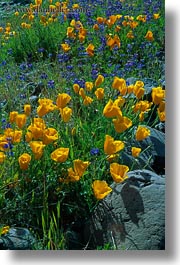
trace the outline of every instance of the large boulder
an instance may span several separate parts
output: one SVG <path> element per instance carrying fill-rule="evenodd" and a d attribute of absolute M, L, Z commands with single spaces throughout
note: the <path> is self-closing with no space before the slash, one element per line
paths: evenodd
<path fill-rule="evenodd" d="M 89 249 L 97 249 L 98 246 L 103 246 L 109 244 L 112 249 L 125 250 L 165 250 L 165 180 L 164 176 L 160 176 L 148 170 L 136 170 L 129 173 L 129 178 L 121 184 L 112 183 L 112 187 L 113 191 L 103 200 L 99 204 L 93 213 L 91 218 L 85 229 L 85 238 Z"/>
<path fill-rule="evenodd" d="M 35 244 L 35 239 L 29 230 L 24 228 L 10 228 L 10 230 L 6 234 L 1 236 L 0 239 L 0 250 L 28 250 L 32 249 L 34 242 Z"/>

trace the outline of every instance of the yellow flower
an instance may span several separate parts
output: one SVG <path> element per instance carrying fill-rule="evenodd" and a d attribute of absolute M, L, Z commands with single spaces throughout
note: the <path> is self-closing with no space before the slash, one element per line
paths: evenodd
<path fill-rule="evenodd" d="M 61 119 L 62 117 L 62 119 L 65 123 L 69 122 L 70 119 L 72 114 L 72 109 L 68 107 L 64 107 L 66 108 L 60 109 Z"/>
<path fill-rule="evenodd" d="M 56 105 L 54 105 L 52 100 L 45 98 L 41 99 L 38 100 L 39 105 L 37 109 L 37 113 L 39 117 L 41 117 L 52 111 L 54 111 L 56 109 Z"/>
<path fill-rule="evenodd" d="M 27 114 L 17 114 L 15 118 L 15 122 L 17 126 L 21 129 L 23 128 L 26 123 L 27 116 L 25 115 Z"/>
<path fill-rule="evenodd" d="M 138 157 L 141 151 L 141 148 L 133 147 L 131 148 L 132 156 L 134 157 Z"/>
<path fill-rule="evenodd" d="M 73 4 L 72 7 L 74 9 L 78 9 L 79 8 L 79 4 Z"/>
<path fill-rule="evenodd" d="M 70 181 L 78 181 L 83 175 L 90 163 L 90 162 L 87 161 L 83 162 L 82 160 L 76 159 L 78 160 L 74 160 L 73 163 L 74 170 L 71 168 L 68 169 L 68 177 Z"/>
<path fill-rule="evenodd" d="M 70 47 L 66 42 L 65 44 L 61 44 L 61 46 L 64 52 L 68 52 L 71 48 Z"/>
<path fill-rule="evenodd" d="M 38 139 L 42 138 L 43 136 L 44 131 L 46 128 L 46 126 L 44 120 L 40 118 L 34 118 L 32 123 L 29 127 L 28 125 L 28 131 L 29 131 L 33 134 L 32 135 L 28 134 L 28 132 L 27 133 L 26 135 L 28 136 L 26 137 L 30 139 L 32 137 L 37 140 Z"/>
<path fill-rule="evenodd" d="M 43 137 L 43 144 L 47 145 L 48 144 L 49 144 L 58 139 L 58 133 L 56 129 L 52 128 L 48 128 L 44 130 Z"/>
<path fill-rule="evenodd" d="M 31 105 L 29 104 L 25 104 L 24 107 L 24 111 L 27 116 L 29 116 L 31 113 Z"/>
<path fill-rule="evenodd" d="M 135 19 L 142 22 L 146 22 L 147 16 L 145 15 L 140 15 Z"/>
<path fill-rule="evenodd" d="M 104 89 L 102 88 L 97 88 L 95 92 L 94 92 L 98 100 L 102 100 L 104 97 Z"/>
<path fill-rule="evenodd" d="M 83 103 L 85 106 L 90 105 L 93 101 L 94 100 L 90 97 L 88 96 L 87 95 L 84 99 Z"/>
<path fill-rule="evenodd" d="M 113 80 L 112 86 L 113 88 L 119 90 L 119 92 L 123 95 L 125 95 L 127 93 L 127 89 L 126 82 L 123 78 L 120 78 L 116 76 L 115 78 L 114 76 L 114 82 Z"/>
<path fill-rule="evenodd" d="M 10 111 L 9 119 L 10 123 L 16 122 L 15 121 L 15 119 L 18 113 L 17 111 L 12 111 L 11 113 Z"/>
<path fill-rule="evenodd" d="M 31 156 L 27 153 L 23 153 L 18 159 L 19 164 L 21 169 L 23 170 L 27 170 L 29 166 L 31 160 Z"/>
<path fill-rule="evenodd" d="M 114 102 L 110 99 L 104 108 L 103 113 L 104 116 L 108 118 L 119 117 L 123 116 L 122 115 L 122 113 L 120 109 L 117 105 L 118 104 L 114 104 Z"/>
<path fill-rule="evenodd" d="M 22 131 L 20 130 L 15 130 L 17 129 L 13 130 L 12 128 L 7 128 L 6 130 L 5 128 L 4 134 L 6 137 L 7 139 L 7 137 L 11 138 L 12 143 L 19 143 L 21 140 L 22 135 Z"/>
<path fill-rule="evenodd" d="M 123 148 L 124 150 L 124 146 L 125 146 L 123 142 L 119 140 L 114 140 L 114 138 L 108 135 L 106 135 L 105 138 L 104 147 L 104 151 L 107 155 L 111 155 L 116 153 L 122 150 Z"/>
<path fill-rule="evenodd" d="M 110 172 L 113 179 L 116 183 L 118 183 L 122 182 L 129 177 L 127 175 L 126 173 L 129 171 L 129 167 L 125 165 L 121 165 L 117 163 L 112 163 L 110 166 Z"/>
<path fill-rule="evenodd" d="M 75 38 L 76 34 L 74 32 L 74 28 L 72 27 L 68 27 L 67 30 L 67 34 L 66 32 L 67 36 L 67 37 L 74 38 Z"/>
<path fill-rule="evenodd" d="M 152 88 L 152 92 L 151 94 L 153 103 L 157 105 L 161 103 L 165 98 L 165 90 L 162 89 L 162 87 L 155 87 L 157 88 Z"/>
<path fill-rule="evenodd" d="M 99 28 L 98 24 L 94 24 L 93 27 L 94 30 L 99 30 Z"/>
<path fill-rule="evenodd" d="M 135 106 L 132 107 L 134 112 L 135 112 L 135 113 L 139 111 L 142 112 L 147 112 L 151 110 L 151 107 L 153 103 L 148 101 L 140 101 L 136 103 Z"/>
<path fill-rule="evenodd" d="M 158 109 L 157 107 L 158 116 L 161 122 L 164 122 L 165 120 L 165 102 L 163 101 L 161 102 L 160 103 Z"/>
<path fill-rule="evenodd" d="M 125 98 L 121 97 L 123 96 L 118 96 L 118 98 L 114 101 L 114 105 L 118 106 L 119 107 L 123 107 L 123 106 L 125 102 Z"/>
<path fill-rule="evenodd" d="M 143 88 L 144 84 L 142 81 L 136 81 L 136 82 L 133 88 L 133 92 L 135 96 L 139 99 L 144 95 L 145 91 L 144 86 Z"/>
<path fill-rule="evenodd" d="M 10 227 L 9 226 L 5 226 L 2 228 L 0 228 L 0 236 L 3 235 L 7 234 L 10 229 Z"/>
<path fill-rule="evenodd" d="M 153 18 L 155 19 L 159 19 L 160 18 L 160 14 L 159 13 L 155 13 L 154 15 L 153 13 Z"/>
<path fill-rule="evenodd" d="M 39 159 L 41 158 L 43 154 L 43 150 L 45 146 L 42 141 L 31 141 L 29 144 L 31 148 L 33 153 L 34 153 L 35 157 L 35 159 Z"/>
<path fill-rule="evenodd" d="M 85 82 L 85 87 L 87 91 L 91 91 L 93 88 L 93 82 Z"/>
<path fill-rule="evenodd" d="M 111 50 L 115 47 L 117 46 L 119 49 L 121 44 L 120 41 L 120 37 L 119 39 L 118 35 L 116 35 L 113 37 L 109 36 L 106 43 L 107 45 L 108 46 L 109 46 Z"/>
<path fill-rule="evenodd" d="M 82 88 L 81 88 L 80 87 L 79 94 L 84 100 L 86 96 L 84 89 Z"/>
<path fill-rule="evenodd" d="M 59 93 L 56 101 L 56 106 L 57 104 L 58 108 L 62 109 L 66 107 L 66 105 L 70 102 L 71 98 L 71 96 L 70 96 L 66 93 L 61 93 L 60 95 Z"/>
<path fill-rule="evenodd" d="M 135 136 L 137 141 L 141 141 L 148 137 L 150 134 L 151 133 L 149 129 L 143 126 L 138 126 L 138 128 L 137 128 Z"/>
<path fill-rule="evenodd" d="M 51 155 L 51 159 L 57 162 L 62 163 L 66 161 L 68 157 L 69 153 L 69 148 L 65 148 L 61 147 L 63 148 L 59 148 L 52 152 Z"/>
<path fill-rule="evenodd" d="M 92 57 L 93 55 L 94 57 L 94 53 L 95 47 L 93 44 L 89 44 L 87 48 L 86 49 L 86 53 L 87 51 L 88 55 Z"/>
<path fill-rule="evenodd" d="M 6 155 L 2 152 L 0 152 L 0 164 L 3 163 L 6 157 Z"/>
<path fill-rule="evenodd" d="M 40 5 L 42 4 L 42 0 L 35 0 L 35 4 L 39 6 Z"/>
<path fill-rule="evenodd" d="M 101 85 L 104 81 L 104 76 L 102 75 L 98 75 L 98 76 L 95 81 L 95 87 L 97 87 Z"/>
<path fill-rule="evenodd" d="M 96 19 L 99 24 L 103 24 L 104 22 L 104 18 L 102 17 L 97 17 Z"/>
<path fill-rule="evenodd" d="M 92 185 L 93 190 L 94 194 L 94 195 L 96 198 L 96 199 L 100 200 L 106 197 L 112 190 L 108 185 L 106 181 L 95 180 Z"/>
<path fill-rule="evenodd" d="M 79 94 L 80 86 L 77 84 L 73 84 L 73 89 L 76 94 Z"/>
<path fill-rule="evenodd" d="M 14 14 L 15 16 L 19 16 L 19 12 L 17 10 Z"/>
<path fill-rule="evenodd" d="M 146 39 L 150 41 L 153 41 L 154 39 L 152 31 L 148 30 L 148 31 L 145 36 Z"/>
<path fill-rule="evenodd" d="M 117 119 L 113 119 L 113 121 L 116 132 L 121 133 L 123 132 L 132 126 L 132 121 L 128 118 L 124 116 L 118 118 Z"/>
<path fill-rule="evenodd" d="M 30 17 L 28 17 L 30 21 L 34 20 L 34 16 L 35 17 L 32 13 L 31 15 L 28 16 Z"/>
<path fill-rule="evenodd" d="M 126 36 L 127 36 L 127 38 L 133 39 L 134 37 L 133 32 L 131 31 L 129 31 Z"/>

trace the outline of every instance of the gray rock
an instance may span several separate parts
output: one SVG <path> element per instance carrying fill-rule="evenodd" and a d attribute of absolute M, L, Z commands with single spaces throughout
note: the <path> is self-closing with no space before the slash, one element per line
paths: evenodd
<path fill-rule="evenodd" d="M 33 244 L 35 243 L 35 239 L 28 229 L 22 228 L 10 228 L 10 229 L 7 234 L 1 236 L 0 239 L 0 250 L 4 249 L 13 250 L 25 250 L 32 249 Z"/>
<path fill-rule="evenodd" d="M 148 170 L 136 170 L 128 173 L 129 178 L 121 184 L 113 183 L 111 186 L 113 190 L 105 199 L 101 201 L 94 211 L 90 220 L 85 229 L 85 236 L 89 249 L 97 249 L 97 246 L 103 246 L 109 243 L 112 249 L 125 250 L 165 250 L 165 178 L 154 173 Z"/>

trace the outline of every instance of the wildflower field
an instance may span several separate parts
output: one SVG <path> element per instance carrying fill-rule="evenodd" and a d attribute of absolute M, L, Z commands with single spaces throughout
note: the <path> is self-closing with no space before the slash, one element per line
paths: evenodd
<path fill-rule="evenodd" d="M 154 128 L 165 123 L 165 81 L 164 77 L 165 49 L 165 13 L 163 0 L 105 0 L 76 0 L 63 1 L 49 0 L 36 0 L 26 5 L 19 5 L 0 20 L 0 235 L 6 234 L 11 226 L 29 228 L 36 239 L 35 249 L 45 249 L 58 250 L 69 249 L 66 231 L 71 229 L 74 223 L 85 223 L 98 204 L 102 200 L 112 192 L 111 184 L 125 182 L 129 172 L 134 169 L 134 165 L 145 151 L 140 144 L 152 134 L 150 128 Z M 132 163 L 127 165 L 123 154 L 128 154 L 131 158 Z"/>

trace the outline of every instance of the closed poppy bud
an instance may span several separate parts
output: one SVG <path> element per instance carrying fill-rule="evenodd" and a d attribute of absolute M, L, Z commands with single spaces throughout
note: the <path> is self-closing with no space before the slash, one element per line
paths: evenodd
<path fill-rule="evenodd" d="M 105 198 L 111 191 L 112 193 L 112 190 L 108 185 L 106 181 L 95 180 L 92 185 L 92 190 L 93 188 L 94 195 L 96 198 L 96 199 L 100 200 Z"/>
<path fill-rule="evenodd" d="M 150 133 L 151 133 L 149 129 L 143 126 L 138 126 L 137 130 L 136 131 L 135 137 L 137 141 L 141 141 L 148 137 L 149 135 L 150 137 Z"/>
<path fill-rule="evenodd" d="M 129 171 L 129 167 L 125 165 L 121 165 L 117 163 L 112 163 L 110 166 L 110 172 L 113 179 L 116 183 L 120 183 L 124 181 L 124 180 L 128 178 L 127 174 L 125 174 Z"/>
<path fill-rule="evenodd" d="M 15 118 L 16 125 L 21 129 L 22 129 L 26 122 L 27 117 L 26 114 L 17 114 Z"/>
<path fill-rule="evenodd" d="M 102 17 L 97 17 L 97 19 L 96 19 L 99 24 L 103 24 L 104 20 L 104 18 Z"/>
<path fill-rule="evenodd" d="M 141 111 L 139 115 L 139 121 L 143 121 L 144 119 L 145 112 L 143 111 Z"/>
<path fill-rule="evenodd" d="M 56 129 L 52 128 L 48 128 L 44 130 L 43 137 L 43 144 L 47 145 L 48 144 L 49 144 L 58 139 L 58 133 Z"/>
<path fill-rule="evenodd" d="M 81 88 L 80 87 L 79 94 L 84 100 L 86 96 L 84 89 L 82 88 Z"/>
<path fill-rule="evenodd" d="M 16 122 L 15 121 L 16 117 L 18 114 L 18 112 L 16 111 L 12 111 L 11 113 L 10 111 L 9 119 L 10 123 Z"/>
<path fill-rule="evenodd" d="M 85 162 L 81 160 L 78 159 L 73 161 L 74 167 L 74 169 L 70 168 L 69 170 L 68 168 L 68 177 L 70 180 L 71 181 L 78 181 L 83 175 L 90 163 L 91 162 L 85 161 Z"/>
<path fill-rule="evenodd" d="M 102 100 L 104 97 L 104 89 L 102 88 L 97 88 L 97 91 L 96 89 L 95 94 L 98 100 Z"/>
<path fill-rule="evenodd" d="M 21 169 L 23 170 L 27 170 L 29 166 L 31 160 L 31 156 L 27 153 L 23 153 L 18 159 L 19 164 Z"/>
<path fill-rule="evenodd" d="M 31 105 L 29 104 L 25 104 L 24 107 L 24 111 L 27 116 L 29 116 L 31 113 Z"/>
<path fill-rule="evenodd" d="M 3 163 L 6 157 L 6 155 L 2 152 L 0 152 L 0 164 Z"/>
<path fill-rule="evenodd" d="M 66 161 L 68 157 L 69 153 L 69 148 L 59 148 L 57 149 L 51 153 L 51 159 L 55 161 L 56 162 L 62 163 Z"/>
<path fill-rule="evenodd" d="M 132 156 L 134 157 L 138 157 L 141 151 L 141 148 L 133 147 L 131 148 Z"/>
<path fill-rule="evenodd" d="M 94 24 L 93 27 L 94 30 L 99 30 L 99 28 L 98 24 Z"/>
<path fill-rule="evenodd" d="M 124 150 L 124 146 L 125 146 L 123 142 L 119 140 L 114 140 L 114 138 L 108 135 L 106 135 L 105 138 L 104 147 L 104 151 L 107 155 L 111 155 L 116 153 L 122 150 L 123 148 Z"/>
<path fill-rule="evenodd" d="M 60 108 L 62 109 L 65 108 L 68 103 L 69 103 L 71 99 L 71 95 L 70 97 L 67 93 L 61 93 L 63 94 L 59 94 L 57 98 L 56 103 L 59 109 Z"/>
<path fill-rule="evenodd" d="M 85 87 L 87 91 L 91 91 L 93 88 L 93 82 L 85 82 Z"/>
<path fill-rule="evenodd" d="M 152 31 L 148 30 L 148 31 L 145 36 L 146 39 L 150 41 L 153 41 L 154 39 Z"/>
<path fill-rule="evenodd" d="M 98 75 L 98 76 L 95 81 L 95 87 L 97 87 L 103 83 L 104 81 L 104 76 L 102 75 Z"/>
<path fill-rule="evenodd" d="M 134 89 L 134 91 L 133 91 L 135 95 L 138 99 L 142 98 L 143 94 L 144 96 L 145 90 L 143 87 L 139 87 L 139 88 L 135 86 Z"/>
<path fill-rule="evenodd" d="M 62 119 L 65 123 L 69 122 L 70 119 L 72 114 L 72 109 L 68 107 L 64 107 L 66 108 L 60 109 L 61 119 L 62 117 Z"/>
<path fill-rule="evenodd" d="M 77 84 L 73 84 L 73 89 L 76 94 L 78 94 L 80 89 L 80 86 Z"/>

